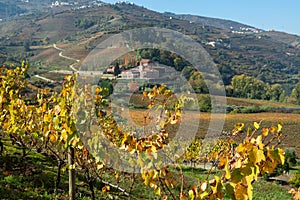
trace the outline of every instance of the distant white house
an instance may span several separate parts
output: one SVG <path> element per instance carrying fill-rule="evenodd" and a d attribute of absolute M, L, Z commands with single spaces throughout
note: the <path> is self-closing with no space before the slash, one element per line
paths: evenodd
<path fill-rule="evenodd" d="M 67 2 L 66 2 L 61 2 L 60 5 L 62 6 L 66 6 L 71 4 Z"/>
<path fill-rule="evenodd" d="M 215 47 L 216 46 L 216 42 L 214 41 L 210 42 L 207 42 L 206 45 L 211 45 L 209 46 Z"/>
<path fill-rule="evenodd" d="M 64 2 L 57 1 L 53 2 L 52 1 L 51 7 L 65 6 L 67 6 L 72 5 L 68 2 Z"/>
<path fill-rule="evenodd" d="M 60 4 L 60 2 L 58 1 L 54 1 L 56 2 L 52 2 L 52 6 L 59 6 Z"/>

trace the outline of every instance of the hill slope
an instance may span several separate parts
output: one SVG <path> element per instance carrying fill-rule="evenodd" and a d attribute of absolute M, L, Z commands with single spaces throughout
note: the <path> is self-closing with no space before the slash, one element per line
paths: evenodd
<path fill-rule="evenodd" d="M 200 24 L 206 26 L 213 26 L 222 29 L 230 31 L 241 31 L 241 28 L 255 29 L 257 28 L 247 25 L 237 22 L 230 20 L 226 20 L 222 19 L 199 16 L 187 14 L 179 14 L 169 13 L 165 13 L 165 14 L 170 16 L 176 18 L 189 21 L 192 23 L 195 23 Z"/>
<path fill-rule="evenodd" d="M 299 36 L 283 33 L 263 31 L 255 29 L 259 32 L 243 30 L 244 34 L 235 29 L 241 27 L 252 29 L 252 27 L 231 21 L 187 15 L 178 15 L 170 18 L 171 13 L 159 13 L 130 3 L 106 4 L 99 2 L 83 1 L 76 5 L 69 1 L 70 5 L 50 8 L 50 2 L 36 0 L 34 9 L 39 6 L 43 9 L 39 12 L 30 13 L 30 8 L 25 16 L 16 17 L 5 22 L 0 22 L 0 54 L 5 55 L 8 62 L 19 60 L 26 57 L 34 64 L 38 61 L 45 70 L 52 66 L 59 66 L 67 68 L 70 62 L 57 56 L 58 52 L 53 50 L 52 45 L 55 43 L 64 45 L 65 54 L 82 60 L 97 44 L 112 35 L 128 29 L 153 26 L 166 28 L 178 31 L 190 36 L 200 43 L 209 52 L 223 76 L 225 84 L 229 83 L 232 76 L 239 74 L 247 74 L 258 78 L 271 84 L 280 83 L 289 91 L 299 80 L 300 52 L 298 46 Z M 24 43 L 30 43 L 30 51 L 24 51 Z"/>
<path fill-rule="evenodd" d="M 14 16 L 18 14 L 24 13 L 26 11 L 20 8 L 20 7 L 15 5 L 14 2 L 10 1 L 0 1 L 0 19 L 3 20 L 10 17 Z"/>

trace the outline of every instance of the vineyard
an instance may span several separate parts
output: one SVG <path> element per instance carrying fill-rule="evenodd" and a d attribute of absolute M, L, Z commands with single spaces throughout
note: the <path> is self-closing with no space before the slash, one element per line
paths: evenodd
<path fill-rule="evenodd" d="M 143 93 L 143 97 L 148 103 L 148 110 L 155 110 L 160 114 L 157 123 L 158 130 L 149 132 L 145 129 L 138 132 L 127 127 L 120 126 L 115 119 L 113 111 L 110 106 L 108 89 L 97 87 L 90 93 L 92 86 L 86 85 L 78 87 L 77 76 L 67 76 L 59 93 L 46 89 L 39 89 L 35 91 L 28 91 L 27 72 L 29 65 L 23 62 L 21 66 L 0 69 L 0 105 L 1 109 L 0 124 L 0 158 L 1 186 L 0 190 L 1 198 L 42 199 L 196 199 L 254 199 L 255 190 L 257 181 L 264 176 L 277 172 L 281 169 L 286 170 L 287 157 L 284 150 L 281 146 L 287 135 L 281 122 L 266 125 L 261 119 L 252 119 L 254 122 L 245 125 L 242 118 L 233 126 L 233 130 L 227 131 L 219 138 L 209 143 L 204 143 L 200 136 L 192 141 L 184 137 L 178 138 L 173 135 L 184 119 L 182 111 L 185 105 L 194 101 L 184 96 L 174 97 L 173 92 L 164 85 Z M 140 123 L 146 125 L 151 118 L 149 112 L 143 112 L 140 116 Z M 22 191 L 9 194 L 4 191 L 18 191 L 22 186 L 22 182 L 31 182 Z M 299 199 L 300 191 L 290 190 L 295 199 Z M 192 174 L 188 169 L 189 162 L 196 166 Z M 280 198 L 293 198 L 288 194 Z M 19 179 L 13 179 L 14 175 L 18 175 Z M 34 192 L 27 188 L 36 188 Z M 204 165 L 201 170 L 198 166 Z M 15 181 L 19 183 L 17 187 Z"/>

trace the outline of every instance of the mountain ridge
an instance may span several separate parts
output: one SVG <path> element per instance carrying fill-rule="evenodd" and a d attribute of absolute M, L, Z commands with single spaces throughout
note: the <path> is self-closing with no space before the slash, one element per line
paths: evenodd
<path fill-rule="evenodd" d="M 208 17 L 196 15 L 188 14 L 178 14 L 167 12 L 163 13 L 172 17 L 178 18 L 180 19 L 190 21 L 190 23 L 196 23 L 204 25 L 204 26 L 208 26 L 208 25 L 223 29 L 230 31 L 241 31 L 241 28 L 248 28 L 255 29 L 259 31 L 264 31 L 261 29 L 256 28 L 253 26 L 247 25 L 243 23 L 238 22 L 231 20 L 224 19 L 218 18 Z"/>

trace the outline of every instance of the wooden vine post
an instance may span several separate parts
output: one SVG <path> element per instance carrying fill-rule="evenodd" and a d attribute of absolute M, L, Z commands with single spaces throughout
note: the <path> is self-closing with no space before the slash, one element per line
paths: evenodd
<path fill-rule="evenodd" d="M 75 171 L 74 162 L 75 154 L 74 149 L 73 147 L 69 147 L 68 150 L 68 156 L 69 172 L 69 200 L 74 200 L 75 198 Z"/>

